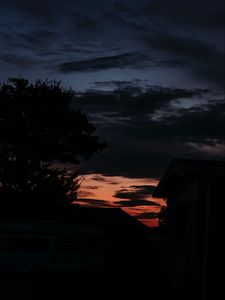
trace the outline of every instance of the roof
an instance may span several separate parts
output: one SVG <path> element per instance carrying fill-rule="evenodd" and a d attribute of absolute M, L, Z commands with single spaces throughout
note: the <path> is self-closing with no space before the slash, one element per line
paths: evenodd
<path fill-rule="evenodd" d="M 121 209 L 119 208 L 95 208 L 79 207 L 73 206 L 75 207 L 66 208 L 58 210 L 43 210 L 43 206 L 41 211 L 34 207 L 27 210 L 19 211 L 6 211 L 1 215 L 0 219 L 0 223 L 7 221 L 25 222 L 30 221 L 30 222 L 43 220 L 48 221 L 54 221 L 67 224 L 65 223 L 75 224 L 79 226 L 92 226 L 96 226 L 104 232 L 110 232 L 115 235 L 122 235 L 126 234 L 130 235 L 134 234 L 139 235 L 146 234 L 149 232 L 149 228 L 145 225 Z"/>
<path fill-rule="evenodd" d="M 102 234 L 100 230 L 96 226 L 92 225 L 87 225 L 71 224 L 65 224 L 55 221 L 44 220 L 28 221 L 13 220 L 7 221 L 0 222 L 0 234 L 14 234 L 19 235 L 17 234 L 44 235 L 51 235 L 49 236 L 65 233 L 65 232 L 73 235 L 77 235 L 96 236 L 101 236 Z"/>
<path fill-rule="evenodd" d="M 181 183 L 185 180 L 193 179 L 208 178 L 225 178 L 225 161 L 223 160 L 220 161 L 214 160 L 178 159 L 174 159 L 170 164 L 164 174 L 154 192 L 152 197 L 167 197 L 170 191 L 175 188 Z"/>

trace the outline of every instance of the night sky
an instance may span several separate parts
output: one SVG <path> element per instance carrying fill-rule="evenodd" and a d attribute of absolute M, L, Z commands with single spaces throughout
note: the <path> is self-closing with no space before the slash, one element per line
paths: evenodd
<path fill-rule="evenodd" d="M 155 203 L 149 195 L 171 160 L 175 157 L 225 159 L 225 111 L 224 88 L 224 0 L 192 0 L 188 1 L 174 0 L 123 0 L 66 0 L 62 1 L 52 0 L 0 0 L 0 59 L 1 63 L 0 74 L 0 81 L 6 81 L 8 77 L 20 74 L 29 79 L 45 78 L 61 80 L 65 87 L 72 87 L 77 96 L 77 104 L 98 127 L 97 135 L 109 145 L 104 151 L 81 165 L 81 172 L 89 174 L 84 181 L 85 188 L 81 194 L 81 200 L 87 203 L 122 206 L 129 210 L 140 219 L 145 220 L 155 218 L 155 213 L 159 208 L 159 202 Z"/>

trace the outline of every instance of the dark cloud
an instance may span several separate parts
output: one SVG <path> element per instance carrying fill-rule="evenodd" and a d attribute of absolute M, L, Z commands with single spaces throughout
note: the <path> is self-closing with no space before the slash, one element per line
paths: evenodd
<path fill-rule="evenodd" d="M 118 95 L 103 93 L 90 94 L 80 98 L 80 103 L 83 103 L 83 109 L 88 112 L 92 112 L 91 117 L 93 121 L 97 123 L 99 132 L 109 146 L 103 153 L 99 155 L 91 165 L 96 172 L 111 174 L 118 174 L 133 177 L 137 177 L 139 173 L 143 176 L 161 176 L 166 165 L 175 157 L 187 157 L 198 158 L 203 155 L 209 158 L 224 157 L 223 148 L 225 144 L 225 101 L 213 95 L 214 92 L 200 89 L 188 90 L 176 89 L 152 88 L 143 95 L 133 96 L 130 94 L 122 93 Z M 180 101 L 180 106 L 174 106 L 175 101 Z M 187 108 L 183 108 L 183 102 L 187 104 Z M 213 147 L 220 150 L 213 150 Z"/>
<path fill-rule="evenodd" d="M 25 45 L 29 46 L 30 45 L 34 47 L 46 45 L 48 46 L 48 43 L 52 43 L 56 40 L 55 39 L 59 38 L 59 34 L 53 31 L 52 31 L 44 29 L 42 30 L 35 30 L 26 32 L 22 32 L 18 34 L 18 38 L 25 43 Z"/>
<path fill-rule="evenodd" d="M 59 16 L 59 12 L 61 11 L 61 15 L 63 14 L 65 5 L 62 5 L 61 1 L 57 0 L 42 0 L 36 1 L 30 0 L 32 1 L 26 0 L 6 0 L 8 1 L 2 0 L 1 4 L 3 8 L 5 7 L 12 10 L 12 12 L 16 13 L 21 14 L 25 17 L 30 19 L 32 18 L 36 21 L 43 22 L 43 21 L 47 24 L 51 23 L 55 23 Z M 64 1 L 69 4 L 72 1 Z"/>
<path fill-rule="evenodd" d="M 158 217 L 158 213 L 154 212 L 145 212 L 143 213 L 137 214 L 136 217 L 141 220 L 142 219 L 153 219 Z"/>
<path fill-rule="evenodd" d="M 10 65 L 19 67 L 20 68 L 28 68 L 33 66 L 37 64 L 38 62 L 38 61 L 31 57 L 23 56 L 25 55 L 11 54 L 3 54 L 0 58 L 2 62 Z"/>
<path fill-rule="evenodd" d="M 99 189 L 99 186 L 85 186 L 86 189 L 89 189 L 94 190 Z"/>
<path fill-rule="evenodd" d="M 77 201 L 78 202 L 83 204 L 93 206 L 91 205 L 96 206 L 112 207 L 112 206 L 109 201 L 105 200 L 101 200 L 89 198 L 78 198 Z"/>
<path fill-rule="evenodd" d="M 10 53 L 15 55 L 22 51 L 21 56 L 28 56 L 32 60 L 43 53 L 47 61 L 39 61 L 39 70 L 45 76 L 50 74 L 65 79 L 67 74 L 79 73 L 104 71 L 108 72 L 104 78 L 111 78 L 111 70 L 116 68 L 121 70 L 119 75 L 126 80 L 127 75 L 123 70 L 149 70 L 145 77 L 149 80 L 155 80 L 151 72 L 157 72 L 161 69 L 166 71 L 160 81 L 166 80 L 167 72 L 176 69 L 177 76 L 185 74 L 190 80 L 194 79 L 221 85 L 224 77 L 223 66 L 224 36 L 224 2 L 220 0 L 204 2 L 200 0 L 196 2 L 190 1 L 183 3 L 177 0 L 166 2 L 162 0 L 157 1 L 145 0 L 140 1 L 134 0 L 125 3 L 121 1 L 108 0 L 106 5 L 102 0 L 84 1 L 79 0 L 75 1 L 69 0 L 62 1 L 44 0 L 37 1 L 13 0 L 6 1 L 2 0 L 0 9 L 1 17 L 0 39 L 2 46 L 0 54 Z M 29 73 L 33 78 L 37 72 L 30 67 Z M 17 71 L 21 71 L 19 65 L 15 65 Z M 174 73 L 170 76 L 176 78 Z M 84 75 L 80 74 L 80 78 Z"/>
<path fill-rule="evenodd" d="M 208 104 L 205 108 L 201 107 L 197 109 L 190 108 L 188 109 L 182 109 L 177 117 L 170 116 L 163 118 L 160 122 L 156 122 L 154 134 L 159 135 L 164 139 L 166 138 L 172 138 L 183 142 L 194 141 L 220 140 L 225 140 L 225 122 L 225 101 L 218 101 L 220 102 Z M 163 128 L 165 129 L 165 123 L 166 125 L 166 130 L 160 135 Z"/>
<path fill-rule="evenodd" d="M 103 177 L 99 175 L 96 175 L 91 178 L 94 180 L 100 182 L 106 182 L 107 180 Z"/>
<path fill-rule="evenodd" d="M 123 89 L 127 89 L 127 87 L 133 88 L 137 88 L 139 91 L 141 90 L 140 85 L 142 84 L 145 86 L 148 82 L 147 80 L 135 79 L 134 79 L 130 81 L 123 80 L 119 80 L 103 81 L 95 81 L 94 84 L 97 88 L 104 88 L 104 87 L 108 88 L 112 88 L 112 90 L 116 90 L 116 89 L 120 90 Z"/>
<path fill-rule="evenodd" d="M 121 84 L 121 88 L 115 90 L 111 92 L 103 92 L 96 90 L 83 93 L 80 97 L 76 99 L 76 104 L 82 108 L 88 113 L 90 112 L 93 115 L 96 111 L 96 118 L 103 116 L 103 122 L 105 122 L 104 117 L 109 119 L 123 117 L 132 117 L 137 116 L 139 119 L 141 115 L 148 116 L 146 115 L 164 107 L 167 107 L 170 102 L 179 99 L 186 98 L 191 99 L 195 97 L 200 97 L 209 91 L 201 89 L 184 89 L 155 86 L 150 86 L 145 88 L 144 91 L 138 86 L 133 86 L 132 83 L 127 85 L 123 81 Z M 119 81 L 117 82 L 112 82 L 112 84 L 120 85 Z"/>
<path fill-rule="evenodd" d="M 221 28 L 224 22 L 224 0 L 218 0 L 215 6 L 214 0 L 207 0 L 190 1 L 182 2 L 178 0 L 174 0 L 169 2 L 163 0 L 159 0 L 156 2 L 148 3 L 145 7 L 144 14 L 147 19 L 152 18 L 159 18 L 158 25 L 163 24 L 167 24 L 169 29 L 174 28 L 181 28 L 187 30 L 191 28 L 197 30 L 211 30 Z"/>
<path fill-rule="evenodd" d="M 153 201 L 147 200 L 123 200 L 115 202 L 115 204 L 120 205 L 124 207 L 129 207 L 146 206 L 159 206 L 159 204 Z"/>
<path fill-rule="evenodd" d="M 108 0 L 106 5 L 104 0 L 67 0 L 63 1 L 55 0 L 2 0 L 0 7 L 0 41 L 1 45 L 0 54 L 1 65 L 0 78 L 5 81 L 9 77 L 21 72 L 30 79 L 38 77 L 59 79 L 67 86 L 80 90 L 85 89 L 86 93 L 78 95 L 75 101 L 98 127 L 98 133 L 109 145 L 101 154 L 94 156 L 92 161 L 85 163 L 86 173 L 91 171 L 111 175 L 121 175 L 135 177 L 161 176 L 165 167 L 173 157 L 190 156 L 222 157 L 225 140 L 224 118 L 225 114 L 224 101 L 224 72 L 224 0 L 205 0 L 192 1 L 138 0 L 123 1 Z M 94 85 L 95 90 L 88 90 Z"/>
<path fill-rule="evenodd" d="M 115 181 L 110 181 L 109 184 L 114 185 L 118 185 L 120 183 Z"/>
<path fill-rule="evenodd" d="M 155 189 L 155 186 L 151 185 L 134 185 L 130 186 L 130 188 L 135 189 L 137 191 L 147 195 L 152 194 Z"/>
<path fill-rule="evenodd" d="M 128 68 L 146 68 L 146 61 L 150 59 L 147 55 L 140 53 L 136 52 L 132 52 L 130 53 L 125 53 L 117 55 L 101 57 L 96 58 L 78 61 L 73 61 L 65 62 L 57 66 L 58 70 L 63 73 L 76 72 L 91 72 L 116 68 L 121 68 L 119 69 Z"/>
<path fill-rule="evenodd" d="M 223 85 L 224 83 L 224 57 L 223 53 L 218 51 L 215 46 L 199 40 L 195 38 L 191 37 L 178 36 L 162 32 L 161 33 L 157 32 L 155 35 L 150 38 L 147 42 L 150 47 L 158 50 L 163 51 L 174 57 L 173 63 L 175 67 L 176 66 L 185 65 L 186 68 L 191 68 L 192 72 L 201 77 L 208 79 L 212 82 L 214 81 Z"/>
<path fill-rule="evenodd" d="M 81 190 L 83 191 L 79 191 L 78 194 L 78 195 L 80 198 L 85 197 L 90 197 L 94 196 L 94 193 L 86 190 Z"/>
<path fill-rule="evenodd" d="M 135 185 L 131 186 L 127 189 L 122 189 L 116 192 L 114 196 L 115 198 L 124 199 L 128 199 L 128 201 L 120 201 L 115 203 L 122 204 L 128 206 L 147 205 L 158 205 L 153 201 L 147 200 L 147 199 L 152 193 L 155 188 L 155 186 L 149 185 L 143 185 L 137 186 L 139 185 Z"/>

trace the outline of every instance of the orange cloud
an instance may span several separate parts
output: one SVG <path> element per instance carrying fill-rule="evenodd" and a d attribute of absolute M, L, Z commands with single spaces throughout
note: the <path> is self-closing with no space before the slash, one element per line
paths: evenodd
<path fill-rule="evenodd" d="M 162 205 L 166 205 L 164 199 L 156 199 L 152 197 L 151 193 L 156 185 L 157 185 L 159 180 L 152 178 L 131 178 L 120 176 L 107 176 L 100 174 L 89 174 L 84 176 L 78 196 L 77 202 L 81 205 L 85 206 L 112 207 L 120 207 L 129 214 L 135 217 L 148 226 L 158 226 L 157 212 L 158 213 Z"/>

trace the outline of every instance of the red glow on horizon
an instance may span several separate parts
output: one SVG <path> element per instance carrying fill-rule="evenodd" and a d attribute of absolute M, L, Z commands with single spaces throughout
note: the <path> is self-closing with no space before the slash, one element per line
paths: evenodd
<path fill-rule="evenodd" d="M 158 219 L 156 218 L 152 219 L 146 219 L 141 221 L 147 226 L 150 227 L 158 227 L 159 225 Z"/>
<path fill-rule="evenodd" d="M 160 211 L 162 205 L 165 205 L 165 201 L 162 199 L 157 199 L 152 197 L 151 194 L 145 195 L 144 199 L 145 201 L 144 205 L 142 205 L 141 198 L 140 201 L 140 205 L 135 204 L 131 206 L 131 199 L 123 197 L 119 198 L 115 197 L 116 192 L 123 190 L 130 192 L 134 192 L 134 187 L 143 186 L 155 186 L 158 184 L 159 180 L 152 178 L 130 178 L 122 176 L 107 176 L 100 174 L 89 174 L 84 176 L 78 196 L 78 201 L 75 201 L 83 206 L 110 207 L 118 207 L 122 209 L 131 215 L 135 217 L 146 225 L 150 227 L 158 226 L 158 218 L 153 215 Z M 156 203 L 156 205 L 153 205 L 152 201 Z M 145 202 L 148 201 L 149 201 L 149 205 Z M 118 202 L 123 201 L 122 204 Z"/>

